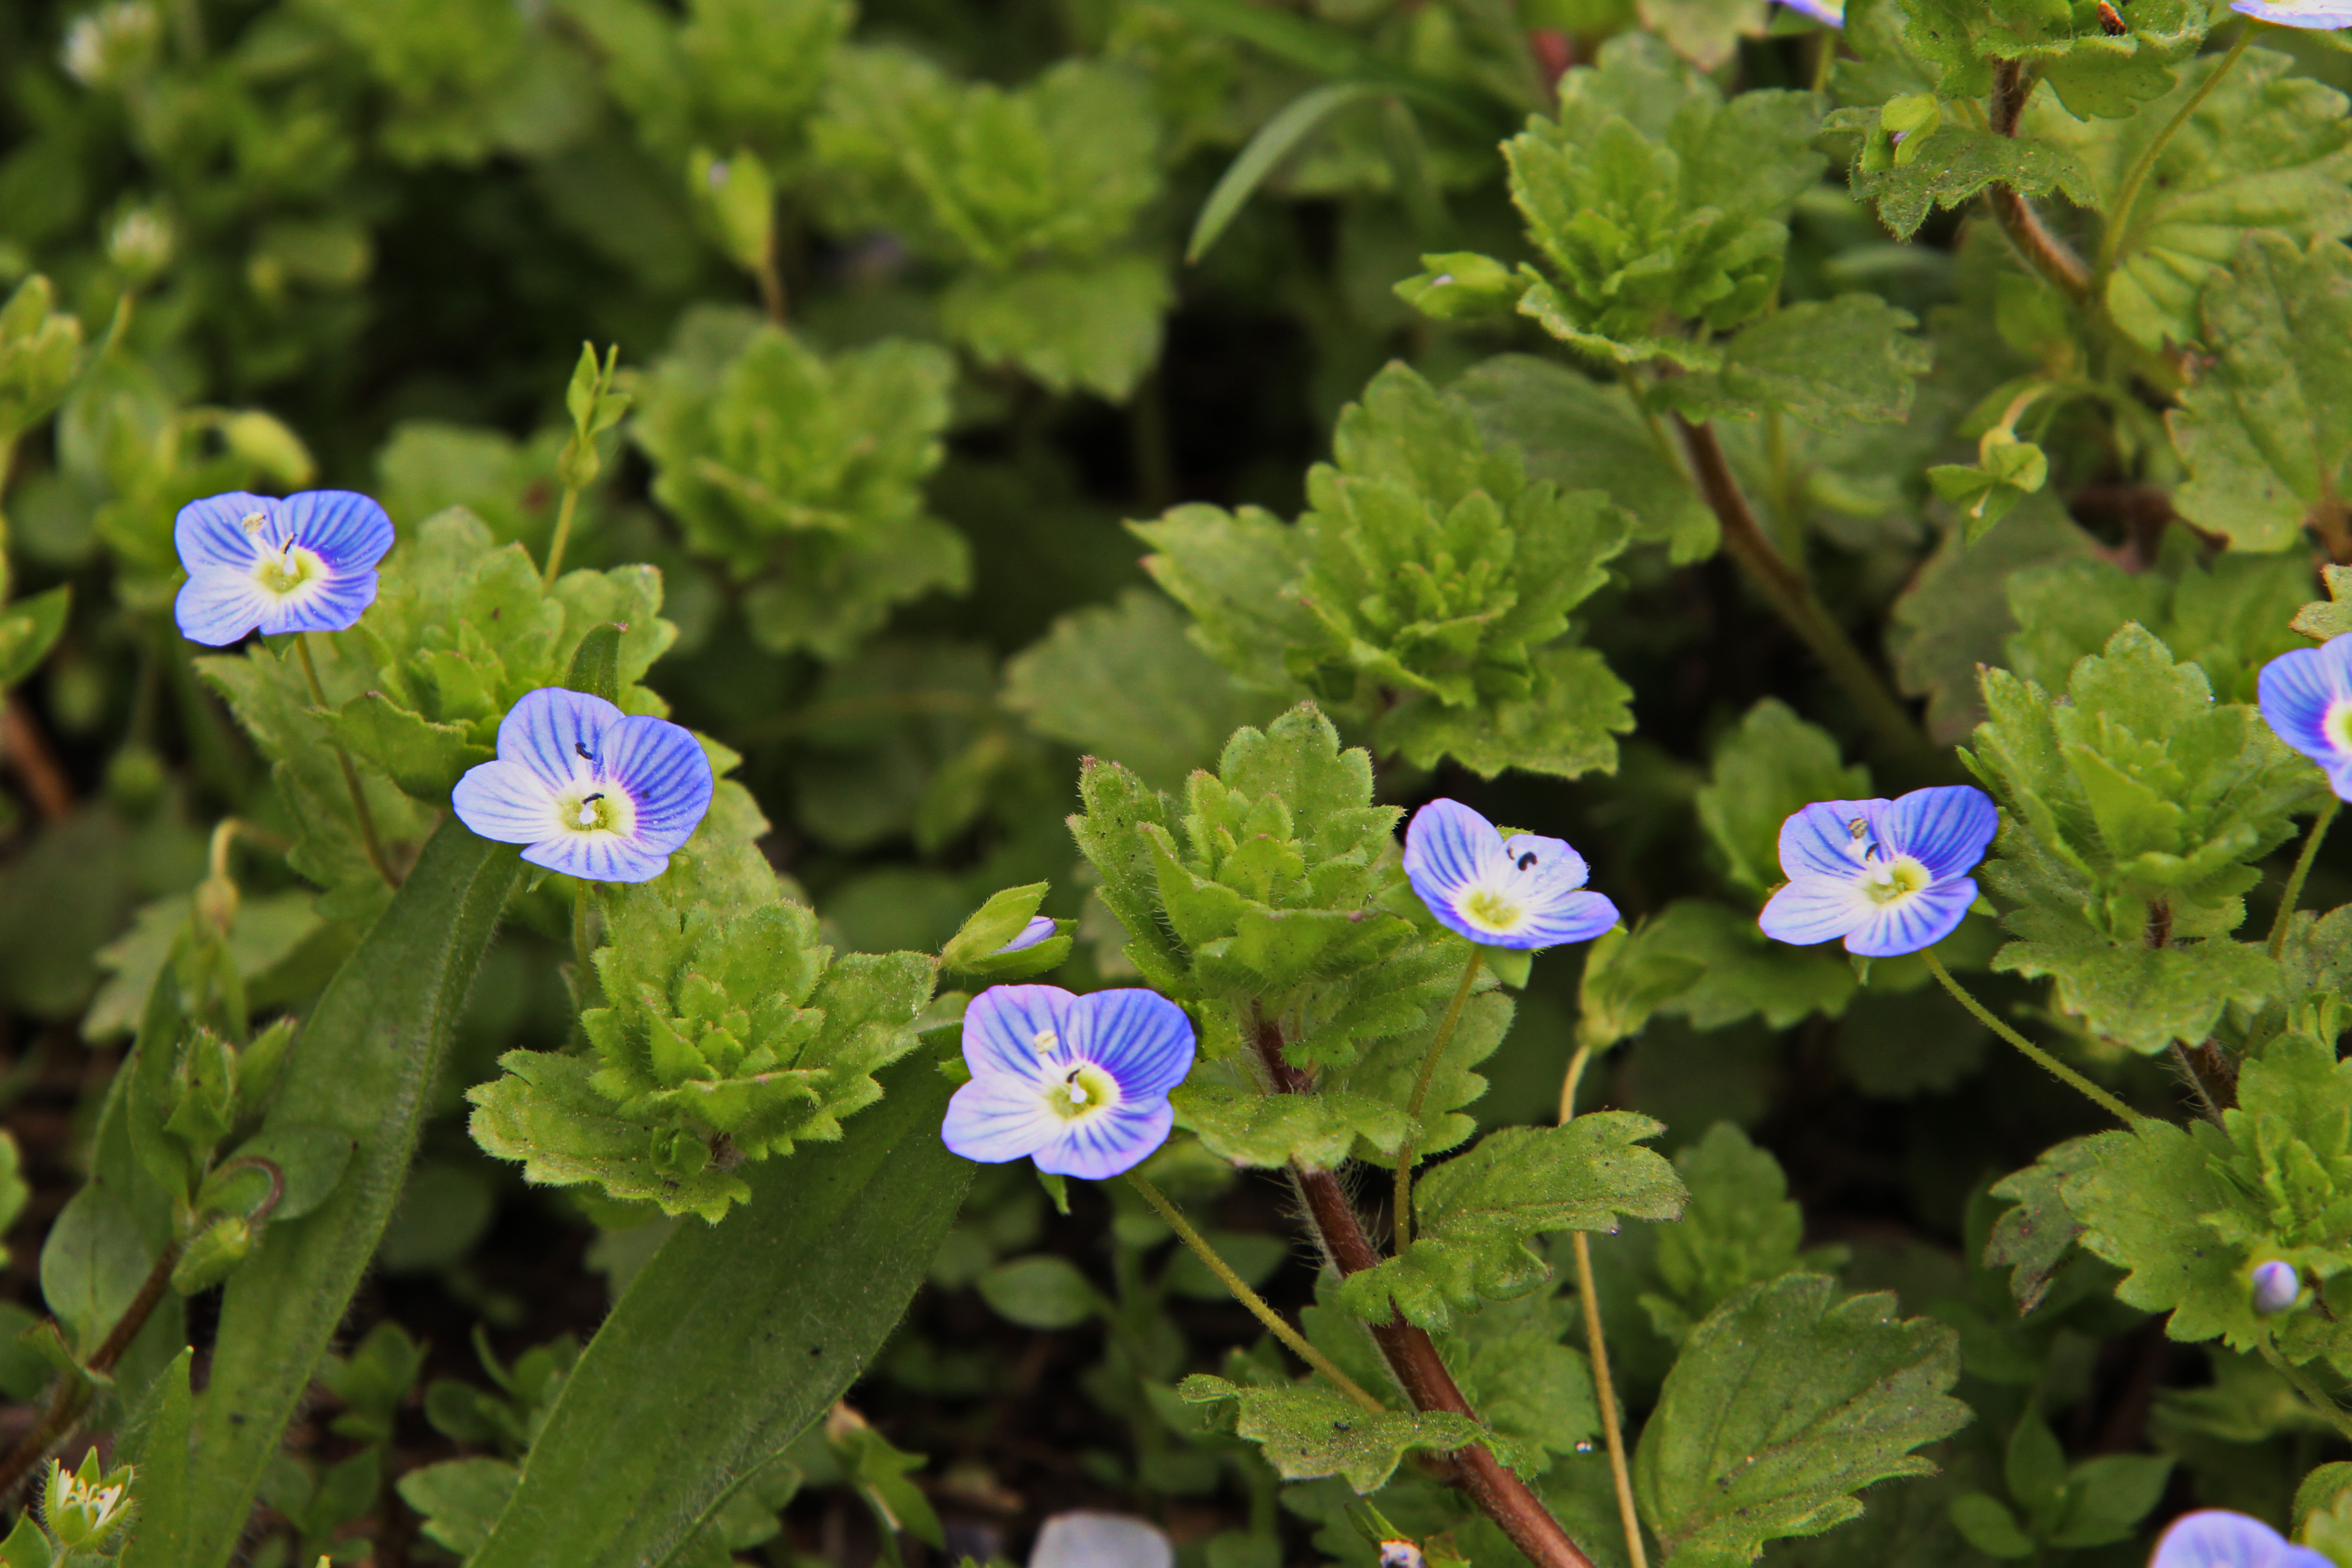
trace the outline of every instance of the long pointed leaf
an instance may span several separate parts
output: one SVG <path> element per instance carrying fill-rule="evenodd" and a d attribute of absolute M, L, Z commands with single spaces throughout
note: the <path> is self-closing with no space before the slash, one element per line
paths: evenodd
<path fill-rule="evenodd" d="M 181 1568 L 185 1562 L 187 1516 L 191 1484 L 191 1433 L 193 1404 L 189 1383 L 192 1351 L 184 1348 L 154 1381 L 151 1399 L 121 1457 L 137 1464 L 136 1512 L 131 1535 L 119 1560 L 119 1568 Z"/>
<path fill-rule="evenodd" d="M 903 1313 L 956 1212 L 972 1167 L 943 1146 L 938 1130 L 951 1086 L 919 1058 L 880 1074 L 887 1098 L 847 1125 L 843 1140 L 747 1169 L 754 1196 L 716 1226 L 685 1221 L 633 1282 L 570 1376 L 529 1455 L 514 1496 L 470 1568 L 637 1568 L 667 1563 L 734 1489 L 769 1463 L 845 1392 Z"/>
<path fill-rule="evenodd" d="M 1428 103 L 1473 132 L 1507 131 L 1517 113 L 1500 100 L 1416 72 L 1398 64 L 1350 35 L 1326 24 L 1249 0 L 1171 0 L 1171 6 L 1187 20 L 1249 42 L 1268 53 L 1318 76 L 1376 83 L 1388 90 Z"/>
<path fill-rule="evenodd" d="M 1388 89 L 1368 82 L 1346 81 L 1328 84 L 1302 94 L 1268 121 L 1242 150 L 1213 187 L 1198 217 L 1186 250 L 1186 263 L 1197 261 L 1223 233 L 1259 185 L 1302 141 L 1332 116 L 1351 105 L 1385 95 Z"/>
<path fill-rule="evenodd" d="M 428 1094 L 459 1010 L 520 866 L 516 849 L 480 839 L 453 817 L 428 840 L 412 875 L 329 986 L 298 1038 L 267 1127 L 300 1123 L 333 1128 L 349 1135 L 356 1146 L 342 1181 L 320 1206 L 301 1217 L 269 1226 L 260 1248 L 229 1280 L 199 1421 L 187 1529 L 189 1568 L 226 1563 L 243 1530 L 262 1476 L 367 1266 L 402 1188 Z"/>

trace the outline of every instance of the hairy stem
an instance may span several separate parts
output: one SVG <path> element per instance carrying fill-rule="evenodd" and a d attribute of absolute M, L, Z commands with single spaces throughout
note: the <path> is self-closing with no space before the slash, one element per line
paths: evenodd
<path fill-rule="evenodd" d="M 2259 24 L 2249 18 L 2220 64 L 2211 69 L 2188 100 L 2135 160 L 2110 207 L 2111 216 L 2102 234 L 2096 262 L 2096 276 L 2101 281 L 2113 272 L 2141 193 L 2164 149 L 2243 55 Z"/>
<path fill-rule="evenodd" d="M 1647 1568 L 1646 1553 L 1629 1468 L 1609 1361 L 1587 1233 L 1577 1229 L 1570 1234 L 1596 1394 L 1631 1568 Z M 1580 1044 L 1563 1078 L 1559 1121 L 1563 1126 L 1572 1120 L 1576 1090 L 1592 1053 L 1590 1044 Z"/>
<path fill-rule="evenodd" d="M 2282 957 L 2294 915 L 2322 841 L 2341 807 L 2342 800 L 2330 791 L 2306 832 L 2303 847 L 2286 884 L 2273 919 L 2267 943 L 2269 956 L 2275 961 Z"/>
<path fill-rule="evenodd" d="M 2352 1415 L 2315 1383 L 2306 1372 L 2291 1363 L 2272 1343 L 2265 1342 L 2261 1348 L 2263 1357 L 2297 1392 L 2318 1413 L 2347 1437 L 2352 1437 Z"/>
<path fill-rule="evenodd" d="M 2007 184 L 1994 184 L 1987 193 L 1996 218 L 2011 240 L 2037 271 L 2077 303 L 2088 301 L 2093 295 L 2092 271 L 2065 242 L 2049 229 L 2027 198 Z M 2032 88 L 2021 61 L 1997 60 L 1990 118 L 1993 132 L 2013 139 Z"/>
<path fill-rule="evenodd" d="M 2142 1119 L 2113 1095 L 2025 1038 L 2022 1035 L 1995 1016 L 1953 977 L 1931 948 L 1918 953 L 1933 975 L 1975 1017 L 2043 1068 L 2085 1095 L 2130 1128 Z"/>
<path fill-rule="evenodd" d="M 340 742 L 329 741 L 338 762 L 354 807 L 366 859 L 388 886 L 397 889 L 401 883 L 390 868 L 353 763 Z M 322 711 L 331 708 L 315 665 L 308 633 L 299 633 L 296 637 L 300 660 L 316 703 Z"/>
<path fill-rule="evenodd" d="M 1480 1445 L 1455 1452 L 1450 1478 L 1537 1568 L 1596 1568 L 1528 1486 Z M 1399 1384 L 1418 1411 L 1445 1411 L 1476 1420 L 1427 1333 L 1392 1311 L 1388 1321 L 1368 1326 Z M 1335 1173 L 1293 1165 L 1289 1173 L 1327 1255 L 1343 1277 L 1375 1267 L 1381 1261 Z M 1303 1092 L 1310 1087 L 1307 1076 L 1284 1060 L 1278 1024 L 1260 1020 L 1252 1040 L 1277 1092 Z"/>
<path fill-rule="evenodd" d="M 1474 944 L 1455 991 L 1421 1065 L 1407 1109 L 1411 1124 L 1400 1147 L 1394 1173 L 1393 1211 L 1394 1252 L 1401 1256 L 1411 1240 L 1411 1175 L 1416 1158 L 1418 1121 L 1442 1055 L 1453 1037 L 1482 963 L 1482 951 Z"/>
<path fill-rule="evenodd" d="M 1174 1204 L 1142 1176 L 1130 1170 L 1126 1179 L 1228 1290 L 1287 1347 L 1349 1398 L 1370 1412 L 1385 1410 L 1382 1403 L 1347 1375 L 1280 1314 L 1260 1297 L 1182 1215 Z"/>
<path fill-rule="evenodd" d="M 9 1499 L 50 1449 L 72 1430 L 89 1400 L 92 1385 L 88 1378 L 68 1374 L 60 1377 L 42 1417 L 0 1462 L 0 1500 Z M 101 1375 L 111 1371 L 126 1352 L 169 1288 L 171 1277 L 182 1252 L 182 1244 L 176 1240 L 166 1246 L 111 1331 L 84 1363 L 89 1371 Z"/>
<path fill-rule="evenodd" d="M 1736 479 L 1717 435 L 1707 423 L 1694 424 L 1676 416 L 1685 448 L 1702 497 L 1719 519 L 1725 547 L 1793 631 L 1807 644 L 1891 752 L 1925 762 L 1932 750 L 1907 710 L 1820 602 L 1806 581 L 1768 538 Z"/>
<path fill-rule="evenodd" d="M 560 575 L 562 563 L 574 520 L 581 491 L 576 488 L 568 486 L 563 489 L 542 575 L 543 586 L 551 592 Z"/>

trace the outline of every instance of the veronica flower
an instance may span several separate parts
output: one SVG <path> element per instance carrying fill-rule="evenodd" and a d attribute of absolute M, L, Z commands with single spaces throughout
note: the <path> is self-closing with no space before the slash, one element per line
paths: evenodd
<path fill-rule="evenodd" d="M 1772 895 L 1758 921 L 1767 936 L 1793 944 L 1811 944 L 1842 937 L 1848 952 L 1866 957 L 1895 956 L 1928 948 L 1956 929 L 1979 894 L 1969 872 L 1981 860 L 1998 827 L 1998 811 L 1984 792 L 1969 786 L 1938 786 L 1915 791 L 1896 800 L 1841 800 L 1811 804 L 1785 820 L 1779 839 L 1780 861 L 1790 881 Z"/>
<path fill-rule="evenodd" d="M 713 771 L 698 740 L 683 727 L 655 717 L 626 715 L 609 700 L 566 689 L 549 688 L 528 692 L 503 718 L 498 734 L 498 759 L 471 768 L 453 790 L 452 806 L 467 826 L 486 839 L 525 845 L 522 859 L 580 879 L 627 882 L 647 881 L 667 869 L 669 854 L 686 843 L 709 808 L 714 790 Z"/>
<path fill-rule="evenodd" d="M 1481 945 L 1528 950 L 1590 940 L 1617 925 L 1620 914 L 1607 897 L 1583 889 L 1589 871 L 1585 861 L 1564 840 L 1525 834 L 1507 836 L 1480 814 L 1451 799 L 1436 799 L 1418 810 L 1408 826 L 1402 863 L 1413 889 L 1442 924 Z"/>
<path fill-rule="evenodd" d="M 1047 984 L 992 986 L 971 1001 L 963 1019 L 962 1052 L 972 1077 L 950 1100 L 941 1132 L 948 1148 L 969 1160 L 994 1163 L 1032 1157 L 1041 1172 L 1100 1180 L 1119 1174 L 1139 1163 L 1164 1142 L 1173 1124 L 1168 1095 L 1188 1074 L 1195 1056 L 1192 1023 L 1177 1005 L 1147 989 L 1113 989 L 1080 996 Z"/>
<path fill-rule="evenodd" d="M 2332 30 L 2352 26 L 2352 5 L 2339 0 L 2232 0 L 2231 8 L 2240 14 L 2278 25 L 2309 30 Z"/>
<path fill-rule="evenodd" d="M 2202 1510 L 2181 1516 L 2165 1531 L 2151 1560 L 2150 1568 L 2335 1568 L 2330 1559 L 2320 1552 L 2290 1543 L 2269 1526 L 2251 1517 L 2223 1510 Z"/>
<path fill-rule="evenodd" d="M 2264 721 L 2284 743 L 2320 764 L 2338 798 L 2352 799 L 2352 637 L 2336 637 L 2319 647 L 2294 649 L 2271 661 L 2261 672 L 2258 684 L 2260 709 Z"/>
<path fill-rule="evenodd" d="M 1056 933 L 1058 922 L 1052 917 L 1040 915 L 1031 919 L 1018 934 L 989 956 L 1000 956 L 1027 950 L 1039 944 Z"/>
<path fill-rule="evenodd" d="M 2295 1268 L 2284 1260 L 2273 1259 L 2257 1266 L 2252 1272 L 2252 1302 L 2256 1313 L 2267 1316 L 2284 1312 L 2294 1305 L 2300 1295 L 2301 1283 Z"/>
<path fill-rule="evenodd" d="M 266 635 L 349 628 L 377 596 L 377 564 L 394 543 L 393 523 L 378 503 L 353 491 L 306 491 L 280 500 L 235 491 L 191 502 L 178 512 L 174 525 L 174 545 L 189 577 L 175 599 L 175 617 L 184 636 L 215 647 L 233 644 L 257 628 Z"/>

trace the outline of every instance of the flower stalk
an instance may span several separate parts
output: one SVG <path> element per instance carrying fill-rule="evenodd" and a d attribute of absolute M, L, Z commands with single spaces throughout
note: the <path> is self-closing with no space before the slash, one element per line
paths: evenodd
<path fill-rule="evenodd" d="M 387 885 L 397 889 L 401 880 L 391 868 L 353 762 L 340 742 L 330 738 L 329 743 L 336 757 L 352 803 L 366 859 Z M 308 632 L 298 634 L 295 639 L 307 680 L 319 709 L 323 712 L 332 711 L 315 665 Z"/>
<path fill-rule="evenodd" d="M 1439 1062 L 1453 1037 L 1481 967 L 1484 952 L 1474 943 L 1456 988 L 1421 1064 L 1408 1106 L 1409 1125 L 1399 1150 L 1394 1173 L 1393 1207 L 1394 1252 L 1401 1256 L 1410 1244 L 1412 1232 L 1411 1202 L 1412 1173 L 1417 1157 L 1419 1120 Z"/>
<path fill-rule="evenodd" d="M 2141 1118 L 2120 1100 L 2032 1043 L 1989 1010 L 1952 976 L 1933 950 L 1922 950 L 1919 955 L 1932 974 L 1972 1016 L 2043 1068 L 2085 1095 L 2128 1127 L 2136 1126 Z"/>

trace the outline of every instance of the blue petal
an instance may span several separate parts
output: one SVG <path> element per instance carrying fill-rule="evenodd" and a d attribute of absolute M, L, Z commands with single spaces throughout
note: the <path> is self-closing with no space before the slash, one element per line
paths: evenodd
<path fill-rule="evenodd" d="M 1615 904 L 1599 892 L 1571 890 L 1531 910 L 1520 931 L 1507 937 L 1489 934 L 1475 938 L 1486 945 L 1517 949 L 1535 949 L 1590 941 L 1617 925 L 1621 917 Z"/>
<path fill-rule="evenodd" d="M 978 1163 L 999 1163 L 1033 1155 L 1060 1136 L 1066 1123 L 1051 1110 L 1034 1086 L 999 1076 L 977 1076 L 953 1094 L 941 1128 L 942 1140 L 952 1152 Z"/>
<path fill-rule="evenodd" d="M 551 791 L 595 779 L 604 732 L 625 717 L 616 706 L 599 698 L 558 688 L 541 688 L 524 695 L 500 721 L 497 744 L 499 758 L 528 766 Z"/>
<path fill-rule="evenodd" d="M 2290 1544 L 2267 1524 L 2245 1515 L 2223 1510 L 2202 1510 L 2181 1516 L 2166 1531 L 2156 1550 L 2149 1568 L 2332 1568 L 2331 1560 L 2316 1551 Z"/>
<path fill-rule="evenodd" d="M 174 520 L 173 535 L 175 548 L 184 567 L 194 576 L 207 567 L 226 568 L 240 574 L 247 574 L 258 556 L 259 545 L 255 533 L 243 527 L 243 519 L 257 512 L 268 519 L 280 503 L 269 498 L 246 492 L 230 492 L 190 502 L 180 510 Z"/>
<path fill-rule="evenodd" d="M 1842 0 L 1780 0 L 1782 5 L 1830 26 L 1843 27 L 1844 19 Z"/>
<path fill-rule="evenodd" d="M 1148 989 L 1124 988 L 1092 993 L 1076 1000 L 1069 1014 L 1064 1042 L 1071 1058 L 1095 1062 L 1117 1081 L 1127 1104 L 1167 1096 L 1190 1072 L 1195 1055 L 1195 1033 L 1189 1016 L 1176 1004 Z"/>
<path fill-rule="evenodd" d="M 236 642 L 257 628 L 271 607 L 268 597 L 247 572 L 231 573 L 209 564 L 194 573 L 180 589 L 174 604 L 175 621 L 185 638 L 211 647 L 226 647 Z"/>
<path fill-rule="evenodd" d="M 1774 893 L 1759 917 L 1759 925 L 1769 938 L 1795 945 L 1810 945 L 1844 937 L 1870 917 L 1874 908 L 1861 890 L 1858 869 L 1850 868 L 1843 877 L 1801 875 Z"/>
<path fill-rule="evenodd" d="M 2325 770 L 2332 790 L 2339 799 L 2352 801 L 2352 756 L 2331 762 Z"/>
<path fill-rule="evenodd" d="M 1937 943 L 1958 928 L 1977 896 L 1977 886 L 1972 879 L 1961 878 L 1935 884 L 1912 895 L 1878 907 L 1844 938 L 1846 950 L 1860 956 L 1890 957 L 1919 952 Z"/>
<path fill-rule="evenodd" d="M 1408 826 L 1402 864 L 1414 890 L 1442 922 L 1475 938 L 1475 933 L 1464 929 L 1451 910 L 1459 895 L 1505 862 L 1502 837 L 1492 823 L 1472 809 L 1450 799 L 1438 799 L 1419 809 Z"/>
<path fill-rule="evenodd" d="M 1821 801 L 1805 806 L 1784 821 L 1779 838 L 1779 858 L 1783 874 L 1793 879 L 1808 876 L 1853 877 L 1860 864 L 1852 851 L 1853 821 L 1862 818 L 1873 837 L 1878 836 L 1885 809 L 1891 804 L 1884 799 Z"/>
<path fill-rule="evenodd" d="M 500 760 L 485 763 L 469 769 L 453 789 L 451 804 L 456 814 L 476 835 L 497 842 L 532 845 L 548 839 L 562 825 L 555 819 L 553 793 L 528 768 L 517 763 Z"/>
<path fill-rule="evenodd" d="M 1556 898 L 1584 886 L 1590 872 L 1584 858 L 1564 839 L 1519 833 L 1504 839 L 1504 858 L 1528 881 L 1537 899 Z"/>
<path fill-rule="evenodd" d="M 628 794 L 636 810 L 635 838 L 645 850 L 665 854 L 685 844 L 709 808 L 715 787 L 713 772 L 699 742 L 682 726 L 652 716 L 633 716 L 621 719 L 604 731 L 597 761 L 600 777 Z"/>
<path fill-rule="evenodd" d="M 566 832 L 538 841 L 522 851 L 522 860 L 583 879 L 630 883 L 648 881 L 661 875 L 668 868 L 668 854 L 644 850 L 617 835 L 606 833 Z"/>
<path fill-rule="evenodd" d="M 2284 0 L 2232 0 L 2231 8 L 2239 13 L 2279 25 L 2310 30 L 2332 30 L 2352 26 L 2352 7 L 2342 5 L 2295 5 Z"/>
<path fill-rule="evenodd" d="M 1127 1106 L 1108 1113 L 1065 1123 L 1062 1135 L 1034 1154 L 1036 1166 L 1042 1172 L 1101 1181 L 1126 1172 L 1145 1160 L 1165 1142 L 1172 1128 L 1173 1110 L 1165 1100 L 1156 1100 L 1145 1107 Z"/>
<path fill-rule="evenodd" d="M 372 571 L 392 547 L 394 538 L 394 525 L 381 505 L 363 494 L 343 490 L 317 490 L 296 493 L 278 504 L 278 520 L 285 536 L 319 555 L 339 575 Z"/>
<path fill-rule="evenodd" d="M 2325 719 L 2331 705 L 2352 695 L 2352 637 L 2339 637 L 2321 647 L 2294 649 L 2266 664 L 2258 679 L 2259 708 L 2266 723 L 2287 746 L 2326 765 L 2348 760 L 2326 731 Z"/>
<path fill-rule="evenodd" d="M 975 1079 L 1002 1074 L 1029 1084 L 1041 1080 L 1049 1067 L 1069 1059 L 1065 1046 L 1073 1029 L 1072 1016 L 1079 998 L 1059 987 L 1039 984 L 994 985 L 977 995 L 967 1006 L 961 1031 L 962 1056 Z M 1035 1041 L 1049 1031 L 1055 1040 L 1042 1052 Z"/>
<path fill-rule="evenodd" d="M 1999 827 L 1999 811 L 1986 792 L 1965 784 L 1925 788 L 1909 793 L 1892 803 L 1882 817 L 1885 847 L 1891 855 L 1908 855 L 1921 861 L 1937 882 L 1966 874 L 1980 863 Z"/>
<path fill-rule="evenodd" d="M 1059 923 L 1052 917 L 1041 915 L 1032 918 L 1013 938 L 995 951 L 991 956 L 998 956 L 1024 951 L 1036 946 L 1055 934 Z"/>
<path fill-rule="evenodd" d="M 261 617 L 260 629 L 268 636 L 311 631 L 341 631 L 354 626 L 377 595 L 378 574 L 370 568 L 349 573 L 335 571 L 332 576 L 317 580 L 297 595 L 279 599 L 264 592 L 261 597 L 268 606 Z"/>

